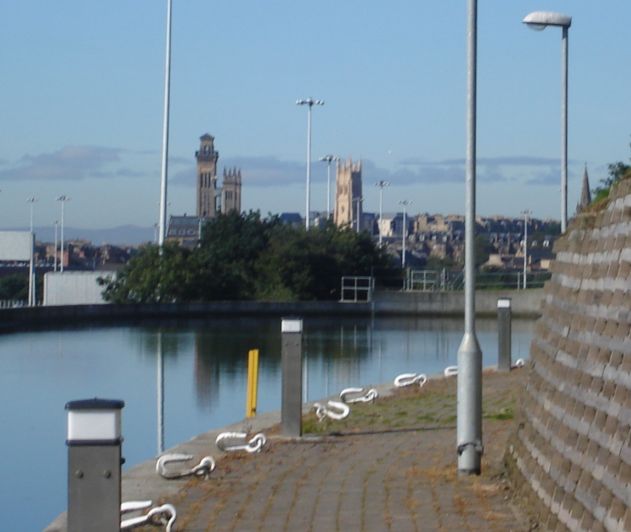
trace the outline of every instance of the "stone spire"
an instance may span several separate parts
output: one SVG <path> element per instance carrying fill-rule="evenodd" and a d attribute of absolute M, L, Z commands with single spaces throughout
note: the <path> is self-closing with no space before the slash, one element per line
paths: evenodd
<path fill-rule="evenodd" d="M 589 178 L 587 168 L 586 163 L 585 166 L 582 183 L 582 187 L 580 199 L 575 212 L 579 213 L 585 210 L 586 208 L 592 201 L 589 183 Z"/>

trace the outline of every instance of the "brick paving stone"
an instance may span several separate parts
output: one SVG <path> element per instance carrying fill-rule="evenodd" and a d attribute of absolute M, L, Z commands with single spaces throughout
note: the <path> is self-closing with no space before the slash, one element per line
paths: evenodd
<path fill-rule="evenodd" d="M 258 455 L 226 456 L 219 459 L 217 469 L 209 480 L 191 479 L 174 502 L 178 510 L 177 530 L 188 531 L 341 531 L 374 531 L 415 532 L 429 530 L 529 530 L 529 522 L 525 515 L 510 499 L 507 484 L 499 480 L 507 438 L 514 428 L 513 421 L 484 419 L 485 451 L 482 476 L 476 477 L 459 477 L 456 472 L 455 427 L 438 418 L 451 415 L 455 393 L 455 381 L 438 385 L 449 388 L 449 400 L 436 400 L 432 403 L 439 425 L 431 427 L 424 425 L 389 428 L 370 427 L 362 432 L 362 427 L 339 431 L 339 435 L 324 434 L 319 442 L 286 441 L 272 436 L 268 448 Z M 490 406 L 500 412 L 507 396 L 501 395 Z M 508 394 L 516 378 L 508 376 L 505 386 Z"/>

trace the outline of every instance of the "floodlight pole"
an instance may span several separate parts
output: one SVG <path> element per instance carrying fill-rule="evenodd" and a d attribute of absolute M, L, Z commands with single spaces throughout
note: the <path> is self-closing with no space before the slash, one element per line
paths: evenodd
<path fill-rule="evenodd" d="M 476 191 L 476 132 L 477 40 L 477 0 L 468 0 L 468 14 L 467 89 L 467 138 L 466 161 L 465 273 L 465 332 L 458 351 L 457 401 L 457 435 L 458 473 L 463 475 L 480 474 L 481 470 L 482 440 L 482 355 L 475 331 L 475 213 Z"/>
<path fill-rule="evenodd" d="M 379 212 L 378 235 L 378 242 L 380 248 L 382 245 L 382 234 L 381 230 L 383 211 L 383 189 L 391 184 L 387 181 L 381 180 L 376 183 L 376 185 L 380 190 L 379 195 L 380 193 L 379 200 Z"/>
<path fill-rule="evenodd" d="M 320 161 L 327 162 L 327 199 L 326 203 L 327 215 L 327 219 L 330 219 L 331 215 L 330 200 L 330 185 L 331 177 L 330 173 L 331 169 L 331 162 L 339 160 L 339 157 L 329 154 L 320 158 Z"/>
<path fill-rule="evenodd" d="M 29 227 L 31 238 L 31 249 L 29 265 L 29 274 L 28 297 L 28 302 L 29 306 L 35 306 L 35 294 L 34 271 L 34 246 L 33 219 L 33 212 L 34 204 L 37 200 L 34 195 L 25 200 L 30 204 L 30 222 Z"/>
<path fill-rule="evenodd" d="M 166 233 L 167 201 L 168 152 L 169 132 L 170 83 L 171 63 L 171 52 L 172 0 L 167 0 L 166 41 L 165 68 L 164 95 L 163 126 L 161 169 L 160 208 L 158 244 L 161 248 L 164 244 Z"/>
<path fill-rule="evenodd" d="M 306 175 L 306 202 L 305 225 L 307 231 L 310 227 L 310 192 L 311 170 L 311 114 L 313 105 L 323 105 L 325 101 L 311 98 L 301 99 L 296 101 L 296 105 L 307 105 L 307 164 Z"/>

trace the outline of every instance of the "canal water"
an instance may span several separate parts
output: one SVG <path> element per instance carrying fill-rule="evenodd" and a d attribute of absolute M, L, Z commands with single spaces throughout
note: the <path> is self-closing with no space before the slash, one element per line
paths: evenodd
<path fill-rule="evenodd" d="M 71 400 L 96 397 L 125 400 L 122 414 L 123 452 L 128 467 L 156 456 L 158 447 L 158 368 L 162 362 L 164 441 L 166 449 L 203 432 L 239 421 L 244 418 L 248 349 L 260 349 L 259 412 L 280 410 L 281 385 L 280 353 L 281 349 L 280 319 L 243 318 L 215 319 L 147 323 L 142 326 L 90 327 L 49 331 L 25 332 L 0 335 L 0 421 L 2 429 L 2 477 L 0 481 L 0 499 L 3 505 L 1 530 L 37 531 L 42 529 L 66 508 L 66 473 L 67 463 L 65 403 Z M 359 319 L 337 318 L 309 318 L 304 320 L 304 352 L 306 357 L 308 400 L 313 400 L 338 393 L 343 387 L 392 382 L 396 375 L 405 372 L 441 373 L 446 365 L 455 365 L 463 328 L 462 320 L 401 318 Z M 497 362 L 496 320 L 477 320 L 478 337 L 486 366 Z M 534 324 L 532 320 L 513 320 L 512 339 L 513 359 L 527 357 Z"/>

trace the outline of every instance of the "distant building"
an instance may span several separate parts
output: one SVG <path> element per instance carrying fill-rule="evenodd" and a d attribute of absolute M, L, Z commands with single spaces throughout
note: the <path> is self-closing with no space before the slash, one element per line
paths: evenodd
<path fill-rule="evenodd" d="M 227 171 L 224 168 L 223 177 L 223 182 L 221 194 L 221 212 L 226 213 L 233 211 L 240 213 L 241 211 L 241 170 L 234 168 Z"/>
<path fill-rule="evenodd" d="M 219 152 L 215 150 L 213 136 L 207 133 L 200 137 L 200 149 L 194 153 L 197 161 L 197 217 L 207 219 L 213 218 L 220 212 L 226 213 L 232 211 L 241 212 L 241 196 L 242 178 L 240 169 L 235 168 L 228 170 L 224 170 L 222 187 L 218 187 L 217 180 L 217 164 L 219 157 Z"/>
<path fill-rule="evenodd" d="M 217 165 L 220 153 L 214 147 L 214 137 L 207 133 L 200 137 L 200 148 L 195 153 L 197 164 L 196 191 L 197 191 L 196 216 L 170 216 L 166 238 L 169 241 L 175 241 L 185 247 L 195 247 L 199 242 L 201 235 L 201 227 L 205 221 L 216 217 L 218 213 L 227 213 L 232 211 L 241 212 L 241 199 L 242 179 L 241 170 L 237 168 L 224 169 L 222 187 L 217 186 Z"/>
<path fill-rule="evenodd" d="M 281 213 L 279 217 L 282 222 L 286 224 L 291 225 L 298 227 L 302 226 L 304 223 L 302 216 L 298 213 L 289 213 L 285 212 Z"/>
<path fill-rule="evenodd" d="M 336 200 L 334 216 L 334 223 L 339 227 L 349 227 L 354 225 L 358 219 L 361 220 L 362 210 L 362 192 L 361 161 L 354 164 L 350 158 L 348 162 L 338 162 L 337 166 L 336 185 Z"/>
<path fill-rule="evenodd" d="M 206 133 L 200 137 L 200 149 L 195 154 L 197 161 L 197 216 L 203 218 L 214 218 L 218 212 L 217 205 L 217 162 L 220 154 L 214 149 L 214 137 Z"/>
<path fill-rule="evenodd" d="M 169 221 L 167 235 L 167 240 L 173 242 L 178 242 L 181 246 L 191 248 L 195 247 L 199 241 L 201 233 L 201 228 L 204 218 L 196 216 L 187 216 L 186 214 L 182 216 L 170 216 Z"/>

